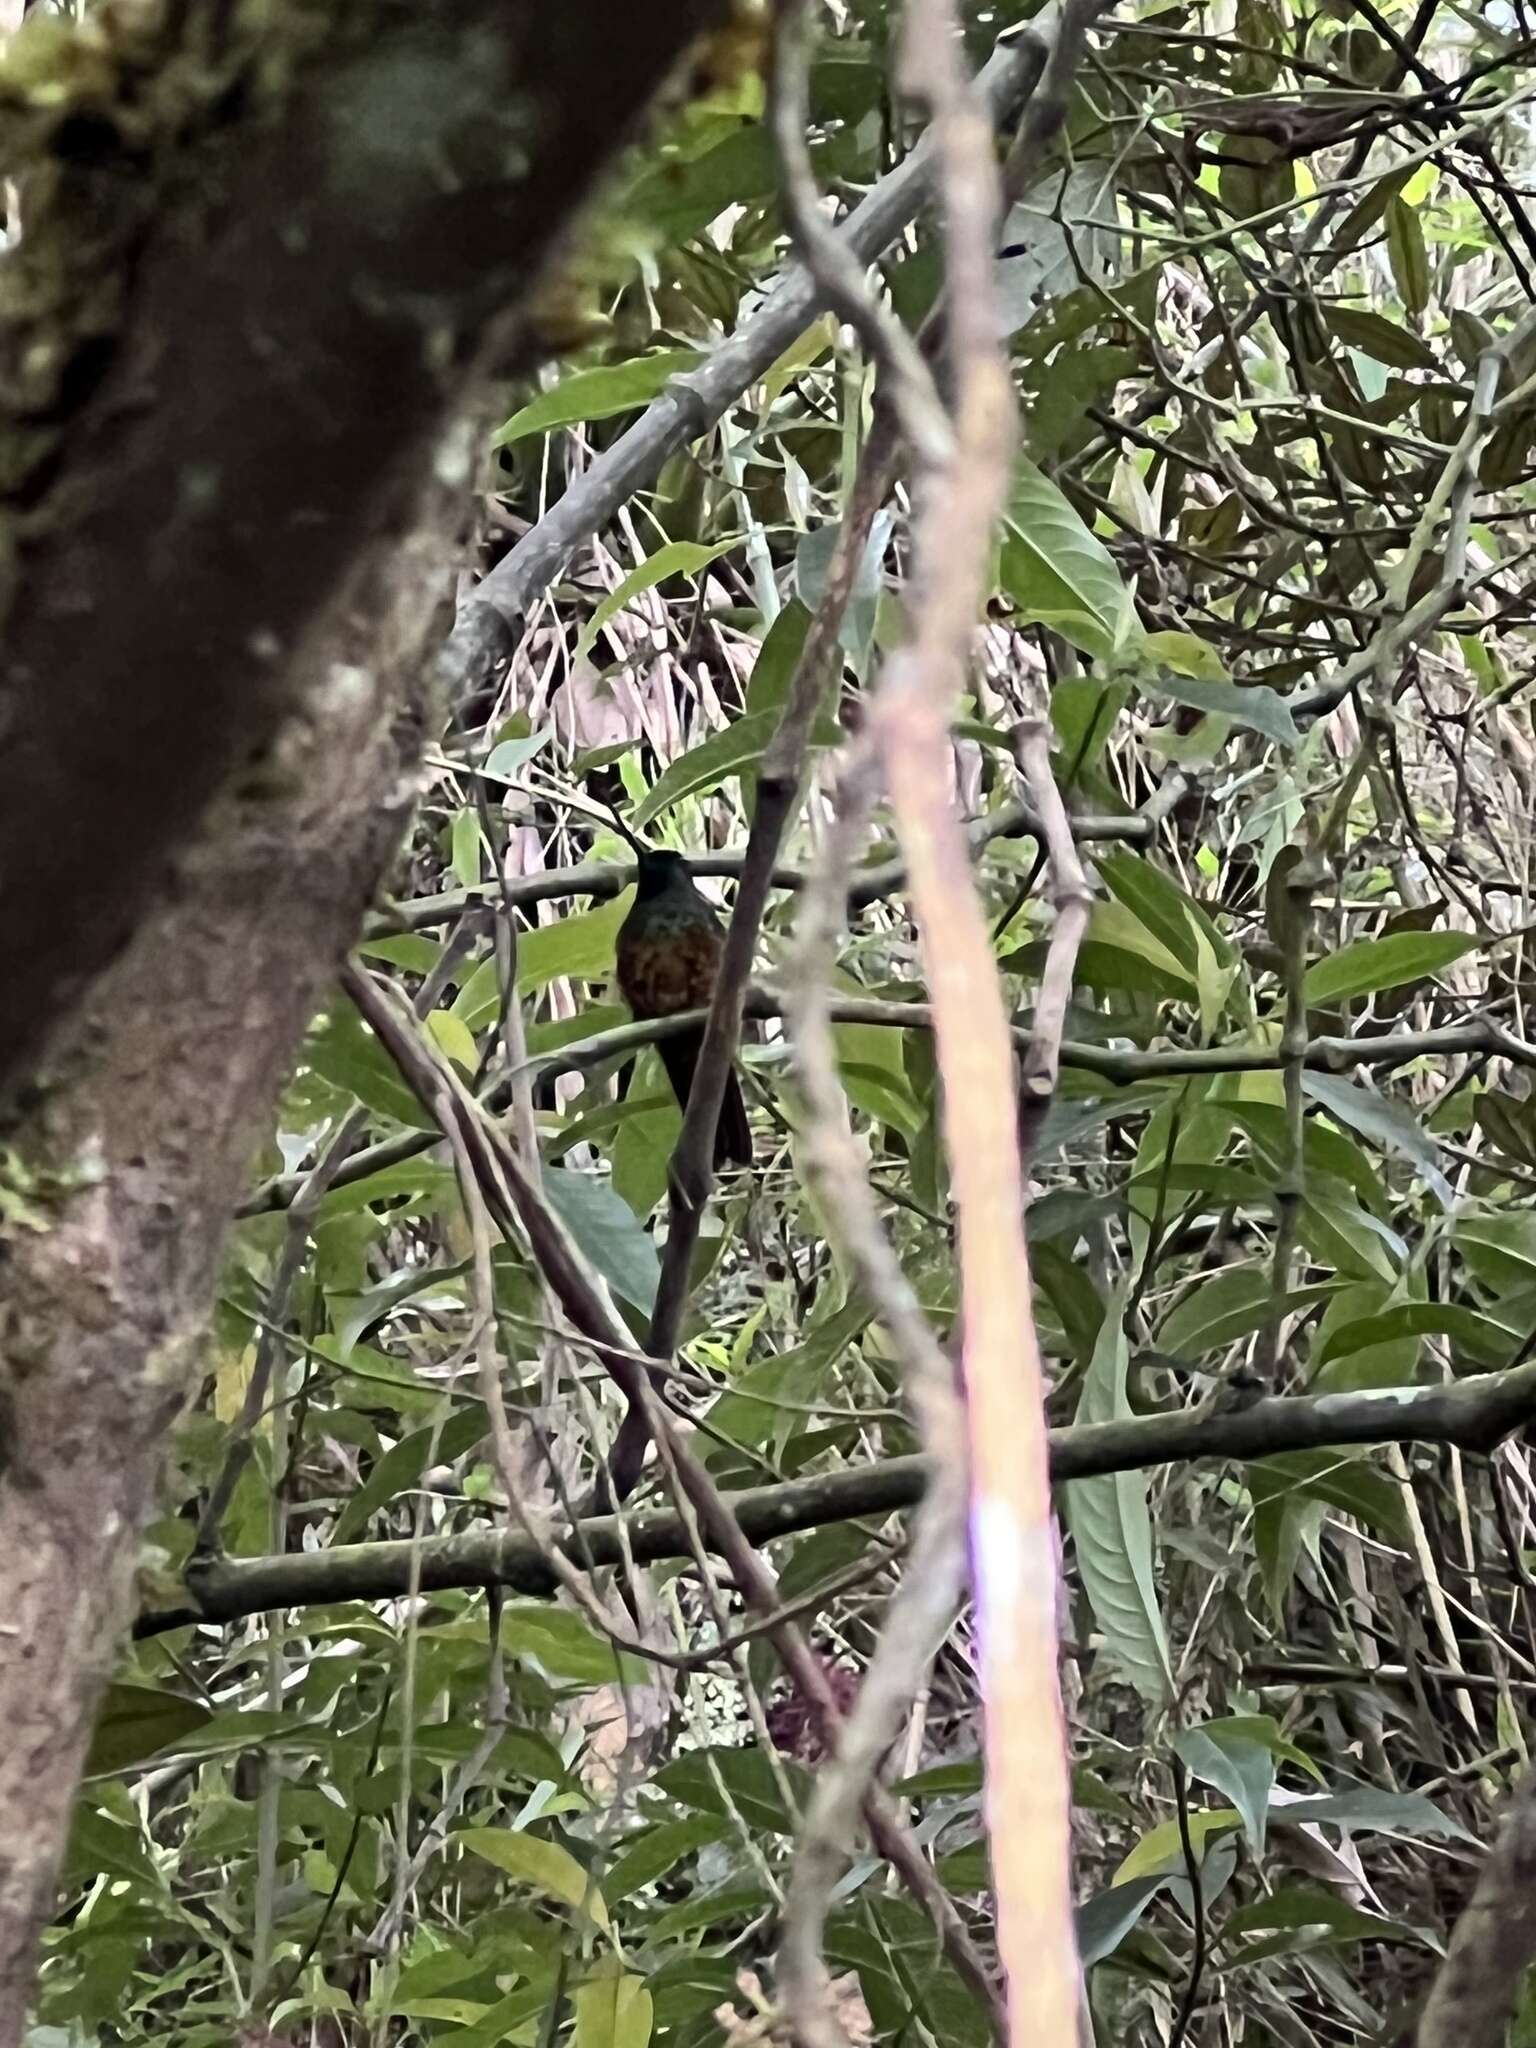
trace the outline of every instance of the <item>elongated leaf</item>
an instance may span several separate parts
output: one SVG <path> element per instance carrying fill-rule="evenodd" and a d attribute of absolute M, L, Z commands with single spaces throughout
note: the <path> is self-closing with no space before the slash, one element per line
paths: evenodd
<path fill-rule="evenodd" d="M 1255 1855 L 1262 1857 L 1270 1795 L 1275 1779 L 1275 1761 L 1268 1747 L 1246 1734 L 1216 1723 L 1183 1731 L 1175 1738 L 1175 1750 L 1191 1774 L 1227 1797 L 1240 1814 Z"/>
<path fill-rule="evenodd" d="M 1128 610 L 1128 593 L 1112 557 L 1087 527 L 1058 487 L 1027 459 L 1019 460 L 1001 550 L 1001 580 L 1019 623 L 1048 623 L 1087 652 L 1103 657 L 1116 647 Z"/>
<path fill-rule="evenodd" d="M 1393 1541 L 1408 1541 L 1408 1525 L 1399 1487 L 1364 1458 L 1351 1453 L 1324 1451 L 1300 1451 L 1277 1454 L 1247 1468 L 1248 1485 L 1256 1503 L 1280 1497 L 1311 1499 L 1336 1506 L 1362 1520 Z"/>
<path fill-rule="evenodd" d="M 452 1415 L 440 1426 L 423 1427 L 402 1439 L 378 1460 L 365 1483 L 351 1495 L 336 1522 L 332 1542 L 347 1543 L 365 1530 L 372 1516 L 400 1494 L 416 1486 L 430 1464 L 452 1464 L 485 1436 L 489 1427 L 482 1404 L 474 1401 Z"/>
<path fill-rule="evenodd" d="M 1394 368 L 1439 371 L 1442 365 L 1432 348 L 1411 328 L 1368 309 L 1331 305 L 1324 312 L 1325 324 L 1348 346 Z"/>
<path fill-rule="evenodd" d="M 653 1998 L 642 1977 L 625 1973 L 616 1958 L 607 1958 L 594 1977 L 574 1991 L 575 2023 L 573 2039 L 576 2048 L 646 2048 L 652 2034 Z"/>
<path fill-rule="evenodd" d="M 633 825 L 640 830 L 674 803 L 713 790 L 760 758 L 779 724 L 777 711 L 748 713 L 724 729 L 709 736 L 667 767 L 633 812 Z"/>
<path fill-rule="evenodd" d="M 1164 1353 L 1192 1360 L 1218 1350 L 1260 1328 L 1271 1312 L 1272 1277 L 1263 1267 L 1236 1267 L 1201 1278 L 1157 1327 L 1156 1347 Z M 1286 1315 L 1325 1297 L 1333 1290 L 1329 1283 L 1320 1283 L 1292 1291 L 1285 1299 Z"/>
<path fill-rule="evenodd" d="M 1476 1840 L 1461 1823 L 1420 1794 L 1391 1792 L 1361 1784 L 1340 1792 L 1290 1799 L 1277 1796 L 1271 1807 L 1275 1822 L 1329 1824 L 1350 1832 L 1365 1830 L 1399 1833 L 1417 1837 L 1446 1837 L 1470 1843 Z"/>
<path fill-rule="evenodd" d="M 1427 251 L 1417 209 L 1400 193 L 1390 200 L 1385 211 L 1389 257 L 1394 278 L 1406 309 L 1415 316 L 1425 312 L 1430 300 L 1430 278 Z"/>
<path fill-rule="evenodd" d="M 671 350 L 632 359 L 623 363 L 575 372 L 535 398 L 505 423 L 493 438 L 492 446 L 505 446 L 528 435 L 591 420 L 604 419 L 649 403 L 673 376 L 694 368 L 701 359 L 697 350 Z"/>
<path fill-rule="evenodd" d="M 1406 1107 L 1344 1077 L 1309 1072 L 1303 1076 L 1304 1092 L 1336 1118 L 1382 1149 L 1413 1163 L 1442 1203 L 1449 1207 L 1452 1193 L 1438 1165 L 1439 1151 L 1434 1139 Z"/>
<path fill-rule="evenodd" d="M 1141 690 L 1211 714 L 1218 715 L 1257 731 L 1279 745 L 1293 749 L 1299 746 L 1301 737 L 1285 699 L 1264 686 L 1241 686 L 1233 683 L 1179 675 L 1169 670 L 1142 669 L 1137 672 L 1137 685 Z"/>
<path fill-rule="evenodd" d="M 544 1173 L 544 1192 L 582 1250 L 618 1295 L 646 1314 L 653 1307 L 660 1269 L 654 1242 L 640 1226 L 632 1209 L 610 1183 L 593 1175 L 551 1167 Z"/>
<path fill-rule="evenodd" d="M 1182 1832 L 1177 1819 L 1170 1819 L 1150 1829 L 1123 1860 L 1115 1873 L 1115 1883 L 1125 1883 L 1157 1873 L 1165 1877 L 1182 1874 L 1186 1862 Z M 1189 1832 L 1198 1861 L 1203 1862 L 1213 1840 L 1242 1826 L 1242 1816 L 1230 1807 L 1193 1812 L 1189 1816 Z"/>
<path fill-rule="evenodd" d="M 457 1830 L 451 1839 L 514 1878 L 586 1914 L 600 1926 L 608 1925 L 607 1909 L 602 1894 L 586 1869 L 561 1845 L 529 1833 L 491 1828 Z"/>
<path fill-rule="evenodd" d="M 1496 1366 L 1508 1363 L 1520 1335 L 1487 1313 L 1443 1302 L 1404 1302 L 1373 1315 L 1339 1324 L 1329 1333 L 1319 1352 L 1318 1365 L 1408 1337 L 1437 1334 L 1451 1338 L 1456 1349 L 1465 1352 L 1465 1358 L 1452 1361 L 1460 1365 Z"/>
<path fill-rule="evenodd" d="M 633 901 L 633 890 L 627 889 L 616 898 L 585 912 L 570 913 L 517 935 L 517 988 L 525 996 L 560 978 L 597 982 L 607 980 L 613 974 L 617 934 Z M 451 1012 L 473 1032 L 494 1022 L 500 1007 L 499 976 L 495 959 L 484 960 L 464 982 Z M 564 1038 L 578 1037 L 601 1026 L 594 1011 L 572 1021 L 579 1029 L 565 1029 Z M 560 1034 L 550 1034 L 530 1049 L 542 1051 L 562 1042 Z"/>
<path fill-rule="evenodd" d="M 634 569 L 598 606 L 579 635 L 573 660 L 580 661 L 586 656 L 604 625 L 638 595 L 674 575 L 693 575 L 740 544 L 739 537 L 733 536 L 712 545 L 682 541 L 667 543 Z"/>
<path fill-rule="evenodd" d="M 157 1688 L 120 1682 L 109 1687 L 102 1706 L 85 1765 L 87 1775 L 118 1772 L 182 1741 L 207 1726 L 213 1717 L 209 1709 L 199 1701 Z"/>
<path fill-rule="evenodd" d="M 1066 1517 L 1073 1537 L 1084 1588 L 1110 1655 L 1149 1702 L 1161 1705 L 1171 1691 L 1171 1669 L 1154 1580 L 1151 1525 L 1146 1478 L 1141 1472 L 1126 1472 L 1078 1482 L 1066 1489 Z M 1119 1299 L 1108 1304 L 1075 1419 L 1081 1423 L 1119 1419 L 1130 1413 L 1126 1390 L 1128 1351 Z"/>
<path fill-rule="evenodd" d="M 1358 941 L 1313 964 L 1306 973 L 1304 991 L 1308 1005 L 1320 1006 L 1410 984 L 1435 974 L 1479 947 L 1480 941 L 1472 935 L 1456 932 L 1399 932 L 1381 938 Z"/>
<path fill-rule="evenodd" d="M 730 1830 L 728 1820 L 700 1814 L 657 1824 L 623 1847 L 608 1869 L 604 1884 L 605 1895 L 613 1904 L 659 1880 L 681 1860 L 707 1844 L 724 1839 Z"/>
<path fill-rule="evenodd" d="M 1113 1953 L 1135 1927 L 1167 1881 L 1166 1875 L 1160 1874 L 1118 1882 L 1094 1894 L 1076 1909 L 1075 1920 L 1080 1962 L 1085 1970 Z"/>

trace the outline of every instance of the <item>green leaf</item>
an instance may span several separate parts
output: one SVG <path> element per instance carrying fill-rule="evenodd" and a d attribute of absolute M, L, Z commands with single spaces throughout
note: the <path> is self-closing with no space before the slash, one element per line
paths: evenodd
<path fill-rule="evenodd" d="M 345 1366 L 357 1341 L 385 1321 L 401 1303 L 438 1290 L 456 1298 L 459 1291 L 455 1286 L 463 1267 L 405 1266 L 362 1294 L 336 1292 L 328 1301 L 336 1342 L 334 1357 Z"/>
<path fill-rule="evenodd" d="M 1325 324 L 1345 345 L 1392 367 L 1439 372 L 1441 365 L 1433 349 L 1413 330 L 1378 313 L 1363 308 L 1329 305 L 1322 310 Z"/>
<path fill-rule="evenodd" d="M 764 637 L 752 669 L 745 696 L 745 714 L 781 713 L 802 653 L 811 615 L 806 606 L 796 598 L 783 606 Z"/>
<path fill-rule="evenodd" d="M 728 207 L 767 197 L 776 189 L 775 161 L 768 131 L 762 123 L 733 121 L 723 139 L 693 157 L 669 154 L 636 181 L 624 196 L 624 211 L 673 249 L 695 237 Z"/>
<path fill-rule="evenodd" d="M 584 1913 L 602 1928 L 608 1925 L 607 1908 L 600 1889 L 576 1858 L 559 1844 L 525 1832 L 488 1828 L 457 1830 L 449 1839 L 521 1882 Z"/>
<path fill-rule="evenodd" d="M 617 934 L 633 901 L 633 889 L 626 889 L 616 898 L 589 911 L 567 914 L 517 934 L 517 989 L 525 996 L 560 978 L 603 983 L 614 973 Z M 471 1031 L 479 1031 L 495 1021 L 501 1005 L 496 962 L 487 958 L 465 979 L 451 1010 Z M 597 1028 L 589 1020 L 584 1029 Z"/>
<path fill-rule="evenodd" d="M 634 1212 L 606 1179 L 565 1169 L 547 1168 L 543 1178 L 544 1193 L 586 1256 L 620 1297 L 647 1314 L 654 1304 L 660 1269 L 654 1242 L 638 1223 Z"/>
<path fill-rule="evenodd" d="M 1255 1856 L 1262 1856 L 1270 1794 L 1275 1781 L 1275 1762 L 1268 1746 L 1217 1722 L 1183 1731 L 1175 1739 L 1174 1749 L 1191 1774 L 1224 1795 L 1240 1813 Z"/>
<path fill-rule="evenodd" d="M 1444 1206 L 1451 1206 L 1452 1192 L 1438 1165 L 1439 1153 L 1434 1139 L 1405 1106 L 1381 1095 L 1373 1089 L 1339 1076 L 1308 1072 L 1303 1075 L 1303 1091 L 1337 1120 L 1346 1124 L 1380 1149 L 1412 1162 Z"/>
<path fill-rule="evenodd" d="M 1218 684 L 1231 682 L 1218 650 L 1189 632 L 1168 630 L 1147 633 L 1137 641 L 1134 652 L 1137 662 L 1154 670 L 1165 668 L 1173 670 L 1177 676 Z"/>
<path fill-rule="evenodd" d="M 1079 976 L 1088 985 L 1103 989 L 1121 988 L 1174 1000 L 1192 1000 L 1198 992 L 1191 972 L 1129 906 L 1118 901 L 1095 902 L 1079 957 Z"/>
<path fill-rule="evenodd" d="M 479 1061 L 479 1054 L 472 1034 L 463 1021 L 450 1011 L 435 1010 L 426 1019 L 427 1029 L 441 1051 L 471 1075 L 476 1071 Z"/>
<path fill-rule="evenodd" d="M 492 447 L 502 447 L 526 436 L 592 420 L 603 419 L 649 404 L 674 376 L 694 368 L 702 358 L 697 350 L 671 350 L 633 358 L 620 364 L 575 372 L 538 396 L 511 417 L 493 437 Z"/>
<path fill-rule="evenodd" d="M 1403 1302 L 1375 1314 L 1340 1323 L 1329 1332 L 1319 1350 L 1318 1365 L 1410 1337 L 1434 1335 L 1450 1337 L 1456 1346 L 1470 1354 L 1471 1362 L 1483 1368 L 1507 1365 L 1521 1336 L 1490 1315 L 1462 1306 L 1438 1302 Z M 1463 1363 L 1453 1359 L 1453 1367 Z"/>
<path fill-rule="evenodd" d="M 156 1688 L 121 1682 L 109 1686 L 103 1701 L 84 1768 L 86 1776 L 117 1773 L 179 1743 L 183 1739 L 206 1727 L 213 1717 L 210 1710 L 199 1701 Z"/>
<path fill-rule="evenodd" d="M 1211 1275 L 1202 1275 L 1157 1328 L 1155 1338 L 1157 1350 L 1175 1357 L 1193 1360 L 1221 1349 L 1261 1328 L 1270 1314 L 1272 1287 L 1271 1273 L 1261 1268 L 1233 1266 Z M 1287 1316 L 1332 1294 L 1335 1283 L 1324 1282 L 1293 1290 L 1286 1296 L 1284 1309 Z"/>
<path fill-rule="evenodd" d="M 463 807 L 454 817 L 451 829 L 451 864 L 461 887 L 472 888 L 481 880 L 481 859 L 484 842 L 482 826 L 477 812 L 471 807 Z"/>
<path fill-rule="evenodd" d="M 652 2033 L 653 1999 L 643 1977 L 626 1974 L 616 1957 L 605 1959 L 597 1974 L 574 1991 L 575 2022 L 573 2036 L 574 2048 L 646 2048 Z"/>
<path fill-rule="evenodd" d="M 716 1747 L 689 1752 L 674 1759 L 655 1774 L 652 1783 L 665 1794 L 706 1814 L 728 1819 L 729 1811 L 716 1779 L 720 1780 L 744 1820 L 754 1829 L 789 1836 L 795 1835 L 798 1820 L 785 1806 L 772 1762 L 757 1748 Z M 782 1757 L 777 1760 L 798 1797 L 808 1783 L 808 1774 Z"/>
<path fill-rule="evenodd" d="M 1536 1277 L 1536 1215 L 1529 1211 L 1493 1212 L 1460 1216 L 1455 1225 L 1456 1245 L 1478 1279 L 1501 1294 L 1527 1287 Z"/>
<path fill-rule="evenodd" d="M 656 1882 L 683 1859 L 706 1845 L 725 1839 L 730 1830 L 727 1820 L 700 1814 L 655 1825 L 622 1847 L 607 1871 L 603 1890 L 611 1906 Z"/>
<path fill-rule="evenodd" d="M 1204 909 L 1154 861 L 1143 854 L 1117 852 L 1101 856 L 1097 863 L 1100 875 L 1118 901 L 1134 913 L 1144 927 L 1155 936 L 1190 977 L 1198 976 L 1200 964 L 1200 940 L 1202 936 L 1218 961 L 1225 966 L 1234 956 L 1230 942 L 1221 934 Z"/>
<path fill-rule="evenodd" d="M 338 995 L 331 1009 L 305 1041 L 303 1056 L 306 1063 L 332 1085 L 353 1094 L 367 1108 L 391 1120 L 419 1130 L 435 1130 L 435 1124 L 402 1081 L 391 1059 L 347 998 Z"/>
<path fill-rule="evenodd" d="M 682 1114 L 655 1047 L 646 1047 L 635 1064 L 626 1105 L 636 1106 L 636 1113 L 620 1122 L 610 1153 L 612 1185 L 637 1218 L 644 1220 L 666 1192 L 669 1163 L 681 1128 Z"/>
<path fill-rule="evenodd" d="M 833 1031 L 839 1077 L 852 1103 L 877 1121 L 891 1126 L 912 1138 L 921 1129 L 925 1115 L 913 1092 L 906 1072 L 901 1032 L 884 1027 L 840 1023 Z"/>
<path fill-rule="evenodd" d="M 1032 463 L 1022 457 L 1018 463 L 1001 547 L 1000 576 L 1018 623 L 1046 623 L 1091 655 L 1108 656 L 1118 644 L 1129 607 L 1129 593 L 1107 548 L 1093 535 L 1061 491 Z"/>
<path fill-rule="evenodd" d="M 1409 1253 L 1403 1240 L 1362 1205 L 1344 1196 L 1309 1184 L 1304 1196 L 1301 1221 L 1302 1238 L 1324 1264 L 1335 1266 L 1341 1273 L 1359 1278 L 1395 1280 Z"/>
<path fill-rule="evenodd" d="M 1146 1476 L 1140 1472 L 1126 1472 L 1076 1482 L 1066 1489 L 1066 1511 L 1085 1591 L 1111 1657 L 1148 1701 L 1159 1706 L 1170 1696 L 1172 1681 L 1166 1638 L 1156 1594 Z M 1128 1351 L 1118 1294 L 1106 1307 L 1103 1325 L 1085 1379 L 1076 1419 L 1079 1424 L 1120 1419 L 1131 1413 L 1126 1391 Z"/>
<path fill-rule="evenodd" d="M 1223 1922 L 1222 1939 L 1226 1944 L 1254 1932 L 1325 1930 L 1336 1940 L 1423 1941 L 1423 1937 L 1408 1925 L 1365 1912 L 1321 1886 L 1287 1885 L 1230 1913 Z M 1241 1952 L 1245 1962 L 1254 1958 L 1254 1950 L 1247 1946 Z"/>
<path fill-rule="evenodd" d="M 1211 714 L 1218 715 L 1257 731 L 1280 746 L 1293 749 L 1299 746 L 1301 737 L 1285 699 L 1263 685 L 1243 687 L 1229 682 L 1153 672 L 1137 665 L 1136 678 L 1138 689 Z"/>
<path fill-rule="evenodd" d="M 634 811 L 632 823 L 638 831 L 666 809 L 688 797 L 709 792 L 758 761 L 779 726 L 778 711 L 748 713 L 707 738 L 668 765 Z"/>
<path fill-rule="evenodd" d="M 1307 971 L 1303 988 L 1308 1006 L 1318 1007 L 1419 981 L 1435 974 L 1480 947 L 1477 937 L 1457 931 L 1398 932 L 1381 938 L 1357 941 L 1314 963 Z"/>
<path fill-rule="evenodd" d="M 1406 309 L 1416 317 L 1428 308 L 1431 292 L 1427 250 L 1417 210 L 1399 193 L 1385 207 L 1389 258 L 1395 282 Z"/>
<path fill-rule="evenodd" d="M 549 729 L 537 733 L 516 735 L 500 740 L 491 750 L 481 767 L 481 775 L 492 779 L 515 780 L 521 770 L 547 746 L 553 736 Z"/>
<path fill-rule="evenodd" d="M 770 1440 L 776 1429 L 801 1423 L 803 1417 L 776 1404 L 783 1402 L 808 1403 L 824 1392 L 829 1368 L 844 1355 L 870 1322 L 870 1309 L 856 1297 L 810 1331 L 802 1345 L 773 1356 L 739 1374 L 732 1387 L 709 1412 L 712 1429 L 743 1448 L 755 1448 Z"/>
<path fill-rule="evenodd" d="M 635 568 L 597 607 L 578 636 L 573 661 L 580 661 L 586 656 L 604 626 L 636 596 L 675 575 L 691 575 L 740 545 L 740 536 L 732 536 L 712 545 L 683 541 L 668 542 Z"/>
<path fill-rule="evenodd" d="M 1298 1451 L 1274 1455 L 1246 1467 L 1247 1484 L 1256 1505 L 1281 1497 L 1311 1500 L 1335 1506 L 1363 1521 L 1394 1542 L 1407 1543 L 1410 1534 L 1399 1486 L 1362 1457 L 1341 1451 Z"/>
<path fill-rule="evenodd" d="M 577 1614 L 545 1602 L 513 1602 L 503 1609 L 501 1640 L 509 1655 L 534 1662 L 552 1680 L 588 1688 L 645 1676 L 645 1667 L 596 1631 Z"/>
<path fill-rule="evenodd" d="M 1179 1821 L 1174 1817 L 1150 1829 L 1124 1859 L 1114 1874 L 1115 1885 L 1156 1874 L 1165 1877 L 1183 1873 L 1185 1866 L 1185 1850 Z M 1191 1812 L 1188 1817 L 1188 1829 L 1198 1862 L 1203 1862 L 1210 1841 L 1242 1826 L 1242 1816 L 1230 1807 Z"/>
<path fill-rule="evenodd" d="M 447 1418 L 440 1426 L 427 1426 L 402 1439 L 377 1461 L 364 1484 L 351 1495 L 338 1517 L 331 1539 L 332 1547 L 349 1542 L 366 1528 L 374 1513 L 417 1485 L 430 1464 L 454 1464 L 488 1434 L 488 1424 L 483 1407 L 475 1401 Z"/>
<path fill-rule="evenodd" d="M 1086 1970 L 1115 1952 L 1168 1882 L 1165 1873 L 1118 1882 L 1092 1895 L 1074 1911 L 1080 1966 Z"/>
<path fill-rule="evenodd" d="M 1476 1839 L 1461 1823 L 1420 1794 L 1391 1792 L 1360 1784 L 1344 1791 L 1273 1803 L 1273 1817 L 1276 1823 L 1335 1825 L 1348 1835 L 1358 1831 L 1379 1831 L 1419 1837 L 1444 1837 L 1474 1844 Z"/>

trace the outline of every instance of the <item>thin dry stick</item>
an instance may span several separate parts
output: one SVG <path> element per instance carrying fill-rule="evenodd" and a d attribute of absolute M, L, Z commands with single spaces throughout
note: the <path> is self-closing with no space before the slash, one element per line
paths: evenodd
<path fill-rule="evenodd" d="M 793 2031 L 806 2048 L 844 2048 L 823 1958 L 824 1930 L 833 1890 L 844 1867 L 856 1823 L 882 1759 L 949 1626 L 964 1587 L 966 1455 L 963 1417 L 951 1367 L 887 1239 L 855 1144 L 840 1083 L 826 992 L 840 931 L 848 868 L 864 832 L 875 789 L 875 762 L 868 747 L 859 747 L 843 781 L 820 876 L 805 898 L 791 1005 L 796 1070 L 807 1104 L 801 1152 L 828 1216 L 897 1352 L 932 1468 L 902 1578 L 835 1754 L 821 1770 L 800 1834 L 780 1949 L 780 1986 Z"/>
<path fill-rule="evenodd" d="M 1027 1177 L 1040 1132 L 1057 1089 L 1065 1024 L 1073 987 L 1077 957 L 1091 915 L 1093 894 L 1051 766 L 1049 728 L 1040 718 L 1021 721 L 1014 735 L 1016 755 L 1026 792 L 1040 820 L 1042 841 L 1048 858 L 1055 922 L 1035 1002 L 1033 1024 L 1020 1064 L 1019 1138 L 1022 1174 Z"/>
<path fill-rule="evenodd" d="M 712 1180 L 711 1156 L 721 1101 L 737 1046 L 758 933 L 772 885 L 779 846 L 800 794 L 810 733 L 835 671 L 838 634 L 876 512 L 889 484 L 888 466 L 872 444 L 865 449 L 836 539 L 823 590 L 807 631 L 780 722 L 760 766 L 750 835 L 683 1123 L 670 1165 L 668 1234 L 646 1348 L 655 1358 L 668 1358 L 675 1349 L 689 1295 L 692 1261 Z M 609 1492 L 620 1503 L 638 1480 L 647 1440 L 642 1412 L 632 1406 L 619 1432 L 609 1464 Z"/>
<path fill-rule="evenodd" d="M 1013 1054 L 1002 987 L 949 785 L 948 717 L 960 690 L 973 623 L 980 611 L 993 526 L 1005 498 L 1014 422 L 1012 389 L 997 337 L 991 263 L 998 192 L 989 131 L 976 117 L 958 63 L 952 13 L 942 0 L 913 0 L 909 63 L 934 104 L 945 196 L 950 355 L 955 394 L 956 463 L 922 508 L 916 553 L 923 570 L 914 639 L 893 661 L 871 718 L 909 871 L 911 896 L 934 1013 L 960 1262 L 965 1379 L 971 1453 L 973 1566 L 979 1617 L 991 1854 L 1011 2038 L 1035 2048 L 1065 2048 L 1077 2039 L 1080 1996 L 1069 1888 L 1069 1793 L 1057 1661 L 1057 1563 L 1049 1497 L 1043 1375 L 1033 1317 L 1023 1225 L 1023 1187 L 1015 1120 L 1001 1112 L 1014 1099 Z"/>

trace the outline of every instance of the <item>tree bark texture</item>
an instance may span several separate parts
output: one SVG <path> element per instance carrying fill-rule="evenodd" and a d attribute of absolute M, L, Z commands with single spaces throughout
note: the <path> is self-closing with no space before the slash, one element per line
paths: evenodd
<path fill-rule="evenodd" d="M 165 1434 L 193 1383 L 227 1219 L 289 1063 L 405 827 L 427 718 L 423 673 L 470 478 L 487 353 L 518 346 L 538 271 L 600 164 L 712 5 L 706 0 L 621 10 L 586 0 L 553 11 L 512 0 L 352 0 L 260 10 L 189 0 L 174 8 L 116 7 L 84 30 L 100 60 L 62 118 L 39 117 L 21 176 L 27 227 L 0 330 L 0 566 L 0 930 L 0 1082 L 13 1081 L 0 1139 L 0 1549 L 9 1582 L 0 1658 L 0 2048 L 19 2042 L 94 1709 L 128 1615 L 134 1557 Z M 7 58 L 0 99 L 27 102 Z M 233 48 L 242 19 L 268 24 Z"/>

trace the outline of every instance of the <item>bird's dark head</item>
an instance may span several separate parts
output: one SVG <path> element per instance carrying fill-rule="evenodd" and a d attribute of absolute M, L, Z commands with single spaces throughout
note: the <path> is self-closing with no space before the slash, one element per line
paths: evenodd
<path fill-rule="evenodd" d="M 637 899 L 645 900 L 659 895 L 678 883 L 691 883 L 691 872 L 684 856 L 669 849 L 646 849 L 639 852 L 637 859 Z"/>

